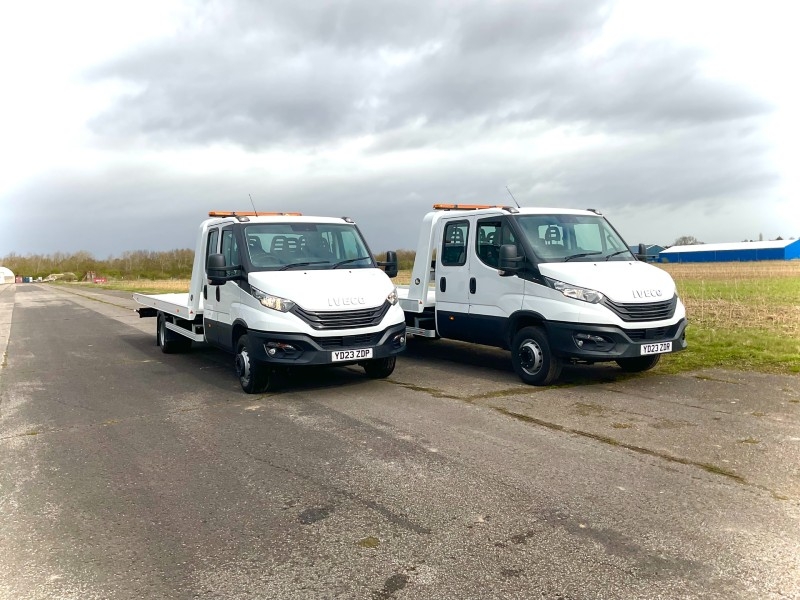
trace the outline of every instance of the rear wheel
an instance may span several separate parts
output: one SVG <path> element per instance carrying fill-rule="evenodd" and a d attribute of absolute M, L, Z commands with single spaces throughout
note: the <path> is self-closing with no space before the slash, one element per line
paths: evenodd
<path fill-rule="evenodd" d="M 256 362 L 251 359 L 250 345 L 248 334 L 244 334 L 237 340 L 235 359 L 235 367 L 242 389 L 249 394 L 261 393 L 270 388 L 273 381 L 269 369 L 266 365 Z"/>
<path fill-rule="evenodd" d="M 542 328 L 532 326 L 521 329 L 514 338 L 512 345 L 512 363 L 515 371 L 524 383 L 531 385 L 537 385 L 542 386 L 551 384 L 560 374 L 562 365 L 560 360 L 552 354 L 547 337 Z"/>
<path fill-rule="evenodd" d="M 654 355 L 650 355 L 638 357 L 616 359 L 616 361 L 623 371 L 632 373 L 637 372 L 641 372 L 649 370 L 656 366 L 660 360 L 661 356 L 659 353 Z"/>
<path fill-rule="evenodd" d="M 188 351 L 191 346 L 191 339 L 182 336 L 166 328 L 166 318 L 163 313 L 159 313 L 157 319 L 157 326 L 156 339 L 157 345 L 161 347 L 162 352 L 168 354 Z"/>
<path fill-rule="evenodd" d="M 394 370 L 396 362 L 396 357 L 394 356 L 383 358 L 370 360 L 363 363 L 363 367 L 368 378 L 379 379 L 388 377 Z"/>

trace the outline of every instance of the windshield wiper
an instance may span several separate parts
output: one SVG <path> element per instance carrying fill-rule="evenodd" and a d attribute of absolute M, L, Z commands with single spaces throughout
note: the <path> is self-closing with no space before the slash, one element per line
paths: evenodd
<path fill-rule="evenodd" d="M 346 264 L 354 262 L 361 260 L 371 259 L 371 257 L 369 256 L 363 256 L 361 257 L 346 259 L 338 262 L 333 265 L 332 269 L 335 269 L 340 266 Z"/>
<path fill-rule="evenodd" d="M 292 263 L 282 266 L 278 271 L 287 270 L 296 267 L 301 267 L 320 264 L 330 264 L 330 261 L 314 261 L 310 262 L 304 262 Z"/>
<path fill-rule="evenodd" d="M 608 260 L 608 259 L 612 257 L 626 252 L 630 252 L 629 250 L 625 249 L 623 249 L 608 255 L 605 259 L 607 262 Z"/>
<path fill-rule="evenodd" d="M 572 255 L 569 256 L 564 259 L 564 262 L 567 262 L 572 259 L 588 256 L 600 254 L 603 252 L 599 251 L 592 251 L 590 252 L 580 253 Z"/>

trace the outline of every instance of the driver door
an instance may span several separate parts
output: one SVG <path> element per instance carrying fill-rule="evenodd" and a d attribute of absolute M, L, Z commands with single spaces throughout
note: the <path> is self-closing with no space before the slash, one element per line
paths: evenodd
<path fill-rule="evenodd" d="M 218 328 L 217 326 L 218 286 L 211 285 L 207 280 L 203 285 L 203 311 L 204 333 L 206 341 L 211 344 L 216 344 L 216 339 Z M 205 263 L 207 268 L 208 262 L 208 257 L 212 254 L 218 253 L 220 230 L 218 227 L 210 228 L 207 234 L 206 243 Z"/>
<path fill-rule="evenodd" d="M 239 278 L 234 280 L 226 281 L 224 285 L 217 286 L 218 296 L 216 308 L 217 326 L 217 345 L 227 349 L 232 349 L 235 342 L 232 338 L 232 321 L 238 310 L 242 292 Z M 225 259 L 225 265 L 231 269 L 226 273 L 230 276 L 243 273 L 242 258 L 239 244 L 232 227 L 226 227 L 221 230 L 220 252 Z"/>

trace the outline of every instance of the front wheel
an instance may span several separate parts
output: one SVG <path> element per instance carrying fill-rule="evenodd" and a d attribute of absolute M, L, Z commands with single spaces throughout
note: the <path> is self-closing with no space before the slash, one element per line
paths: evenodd
<path fill-rule="evenodd" d="M 373 379 L 379 379 L 388 377 L 394 370 L 396 362 L 396 356 L 391 356 L 380 359 L 374 359 L 364 362 L 363 366 L 366 376 Z"/>
<path fill-rule="evenodd" d="M 631 373 L 641 372 L 649 370 L 656 366 L 660 360 L 661 356 L 659 353 L 654 355 L 650 355 L 638 357 L 616 359 L 616 363 L 620 366 L 623 371 Z"/>
<path fill-rule="evenodd" d="M 558 358 L 552 354 L 547 337 L 543 329 L 539 327 L 532 326 L 521 329 L 515 336 L 512 343 L 512 363 L 515 371 L 523 382 L 530 385 L 542 386 L 551 384 L 560 375 L 562 364 Z"/>
<path fill-rule="evenodd" d="M 267 366 L 251 360 L 249 338 L 247 334 L 243 334 L 239 339 L 236 346 L 235 363 L 235 368 L 242 388 L 246 393 L 251 394 L 261 393 L 267 390 L 274 381 Z"/>

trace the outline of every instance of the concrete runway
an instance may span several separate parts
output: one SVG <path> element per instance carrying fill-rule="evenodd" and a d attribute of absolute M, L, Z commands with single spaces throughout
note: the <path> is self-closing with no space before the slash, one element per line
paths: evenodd
<path fill-rule="evenodd" d="M 0 288 L 0 598 L 64 599 L 127 598 L 352 598 L 377 599 L 800 598 L 800 377 L 713 370 L 672 376 L 653 373 L 630 376 L 611 366 L 568 368 L 558 386 L 532 389 L 516 379 L 506 352 L 458 343 L 412 340 L 389 380 L 368 380 L 358 366 L 299 372 L 277 393 L 249 397 L 240 390 L 229 355 L 198 345 L 189 354 L 163 355 L 155 344 L 155 319 L 138 319 L 130 295 L 63 286 L 20 284 Z"/>

